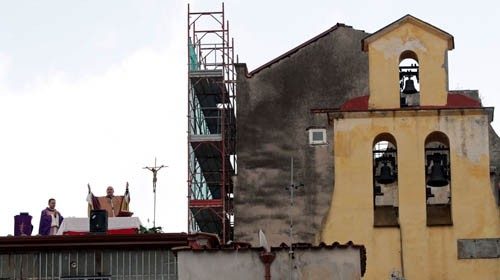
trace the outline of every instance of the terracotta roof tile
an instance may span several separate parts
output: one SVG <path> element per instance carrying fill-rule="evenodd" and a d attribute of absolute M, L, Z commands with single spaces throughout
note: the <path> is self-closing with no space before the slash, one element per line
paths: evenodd
<path fill-rule="evenodd" d="M 447 99 L 447 104 L 444 106 L 429 106 L 409 107 L 412 109 L 428 109 L 461 108 L 481 108 L 481 103 L 480 101 L 464 95 L 457 93 L 448 94 Z M 369 110 L 368 105 L 369 95 L 364 95 L 366 96 L 356 97 L 351 99 L 342 104 L 339 110 L 342 111 L 365 111 Z M 398 107 L 394 109 L 399 109 Z"/>

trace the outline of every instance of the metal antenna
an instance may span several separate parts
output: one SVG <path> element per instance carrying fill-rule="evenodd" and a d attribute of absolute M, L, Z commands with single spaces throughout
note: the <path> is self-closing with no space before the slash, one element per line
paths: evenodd
<path fill-rule="evenodd" d="M 142 169 L 146 169 L 152 172 L 153 174 L 153 184 L 154 202 L 154 209 L 153 228 L 157 227 L 156 226 L 155 224 L 156 218 L 156 188 L 157 176 L 157 172 L 161 169 L 169 166 L 160 165 L 162 166 L 157 167 L 157 161 L 155 156 L 155 160 L 154 167 L 145 167 Z"/>
<path fill-rule="evenodd" d="M 293 214 L 292 214 L 294 203 L 294 190 L 298 189 L 298 187 L 302 187 L 305 185 L 301 183 L 299 185 L 295 185 L 294 182 L 294 160 L 292 156 L 291 158 L 291 166 L 290 185 L 285 188 L 290 191 L 290 199 L 289 218 L 290 222 L 289 229 L 289 239 L 290 245 L 289 249 L 290 271 L 289 277 L 292 279 L 293 260 L 294 256 L 293 245 Z"/>

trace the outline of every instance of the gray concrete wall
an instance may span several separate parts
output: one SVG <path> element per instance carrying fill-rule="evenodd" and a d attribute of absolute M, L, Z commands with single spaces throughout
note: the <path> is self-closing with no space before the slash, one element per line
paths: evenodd
<path fill-rule="evenodd" d="M 246 76 L 246 66 L 238 64 L 237 132 L 238 170 L 235 187 L 235 240 L 248 242 L 258 246 L 257 232 L 260 228 L 264 230 L 271 245 L 277 245 L 284 241 L 288 242 L 288 227 L 289 193 L 284 189 L 290 183 L 290 157 L 294 157 L 296 182 L 302 182 L 306 186 L 297 190 L 293 214 L 295 223 L 294 232 L 296 233 L 294 241 L 315 243 L 323 220 L 329 208 L 333 189 L 333 153 L 331 143 L 324 146 L 309 146 L 306 129 L 311 126 L 322 126 L 328 129 L 328 140 L 332 139 L 325 115 L 311 115 L 310 108 L 330 108 L 337 107 L 350 98 L 368 94 L 368 64 L 367 55 L 361 51 L 361 39 L 369 34 L 347 27 L 340 27 L 327 35 L 305 46 L 295 53 L 262 70 L 251 77 Z"/>
<path fill-rule="evenodd" d="M 190 279 L 232 279 L 247 280 L 264 279 L 264 266 L 259 257 L 260 251 L 254 250 L 222 250 L 218 251 L 204 251 L 200 252 L 186 251 L 178 251 L 178 274 L 179 280 Z M 292 266 L 292 279 L 299 279 L 306 280 L 321 279 L 348 280 L 361 279 L 361 274 L 360 253 L 359 249 L 349 248 L 342 249 L 311 249 L 295 250 Z M 271 279 L 289 279 L 290 271 L 290 260 L 287 249 L 276 251 L 276 257 L 271 266 Z"/>
<path fill-rule="evenodd" d="M 499 192 L 500 186 L 500 139 L 496 132 L 493 129 L 491 125 L 489 127 L 489 135 L 490 157 L 490 168 L 491 172 L 490 173 L 491 185 L 492 193 L 498 205 L 500 206 L 500 190 Z"/>
<path fill-rule="evenodd" d="M 357 279 L 361 279 L 360 255 L 359 250 L 348 248 L 349 249 L 335 250 L 324 249 L 316 250 L 296 250 L 292 262 L 292 279 L 304 279 L 313 280 L 333 279 L 338 280 Z M 272 279 L 289 279 L 290 268 L 289 255 L 287 251 L 283 250 L 276 253 L 276 258 L 271 267 L 271 273 Z"/>
<path fill-rule="evenodd" d="M 229 279 L 252 280 L 259 279 L 259 276 L 264 276 L 264 267 L 259 258 L 258 253 L 249 250 L 239 251 L 228 250 L 226 251 L 204 251 L 200 252 L 186 251 L 179 251 L 177 255 L 178 257 L 178 280 L 203 279 Z"/>

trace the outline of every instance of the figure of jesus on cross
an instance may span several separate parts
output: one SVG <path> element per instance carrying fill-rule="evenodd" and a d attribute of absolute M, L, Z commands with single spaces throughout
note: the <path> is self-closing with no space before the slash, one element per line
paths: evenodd
<path fill-rule="evenodd" d="M 169 166 L 160 165 L 162 166 L 157 167 L 156 162 L 156 157 L 154 167 L 144 167 L 144 169 L 146 169 L 152 172 L 153 174 L 153 184 L 154 202 L 154 214 L 153 223 L 153 227 L 156 227 L 155 223 L 156 217 L 156 188 L 157 176 L 157 172 L 161 169 Z"/>

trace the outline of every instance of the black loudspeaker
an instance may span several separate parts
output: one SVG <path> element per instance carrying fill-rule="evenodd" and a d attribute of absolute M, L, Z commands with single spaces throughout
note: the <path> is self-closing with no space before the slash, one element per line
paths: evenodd
<path fill-rule="evenodd" d="M 91 210 L 90 215 L 89 223 L 89 228 L 91 233 L 100 233 L 104 234 L 107 232 L 108 226 L 108 215 L 106 210 Z"/>

